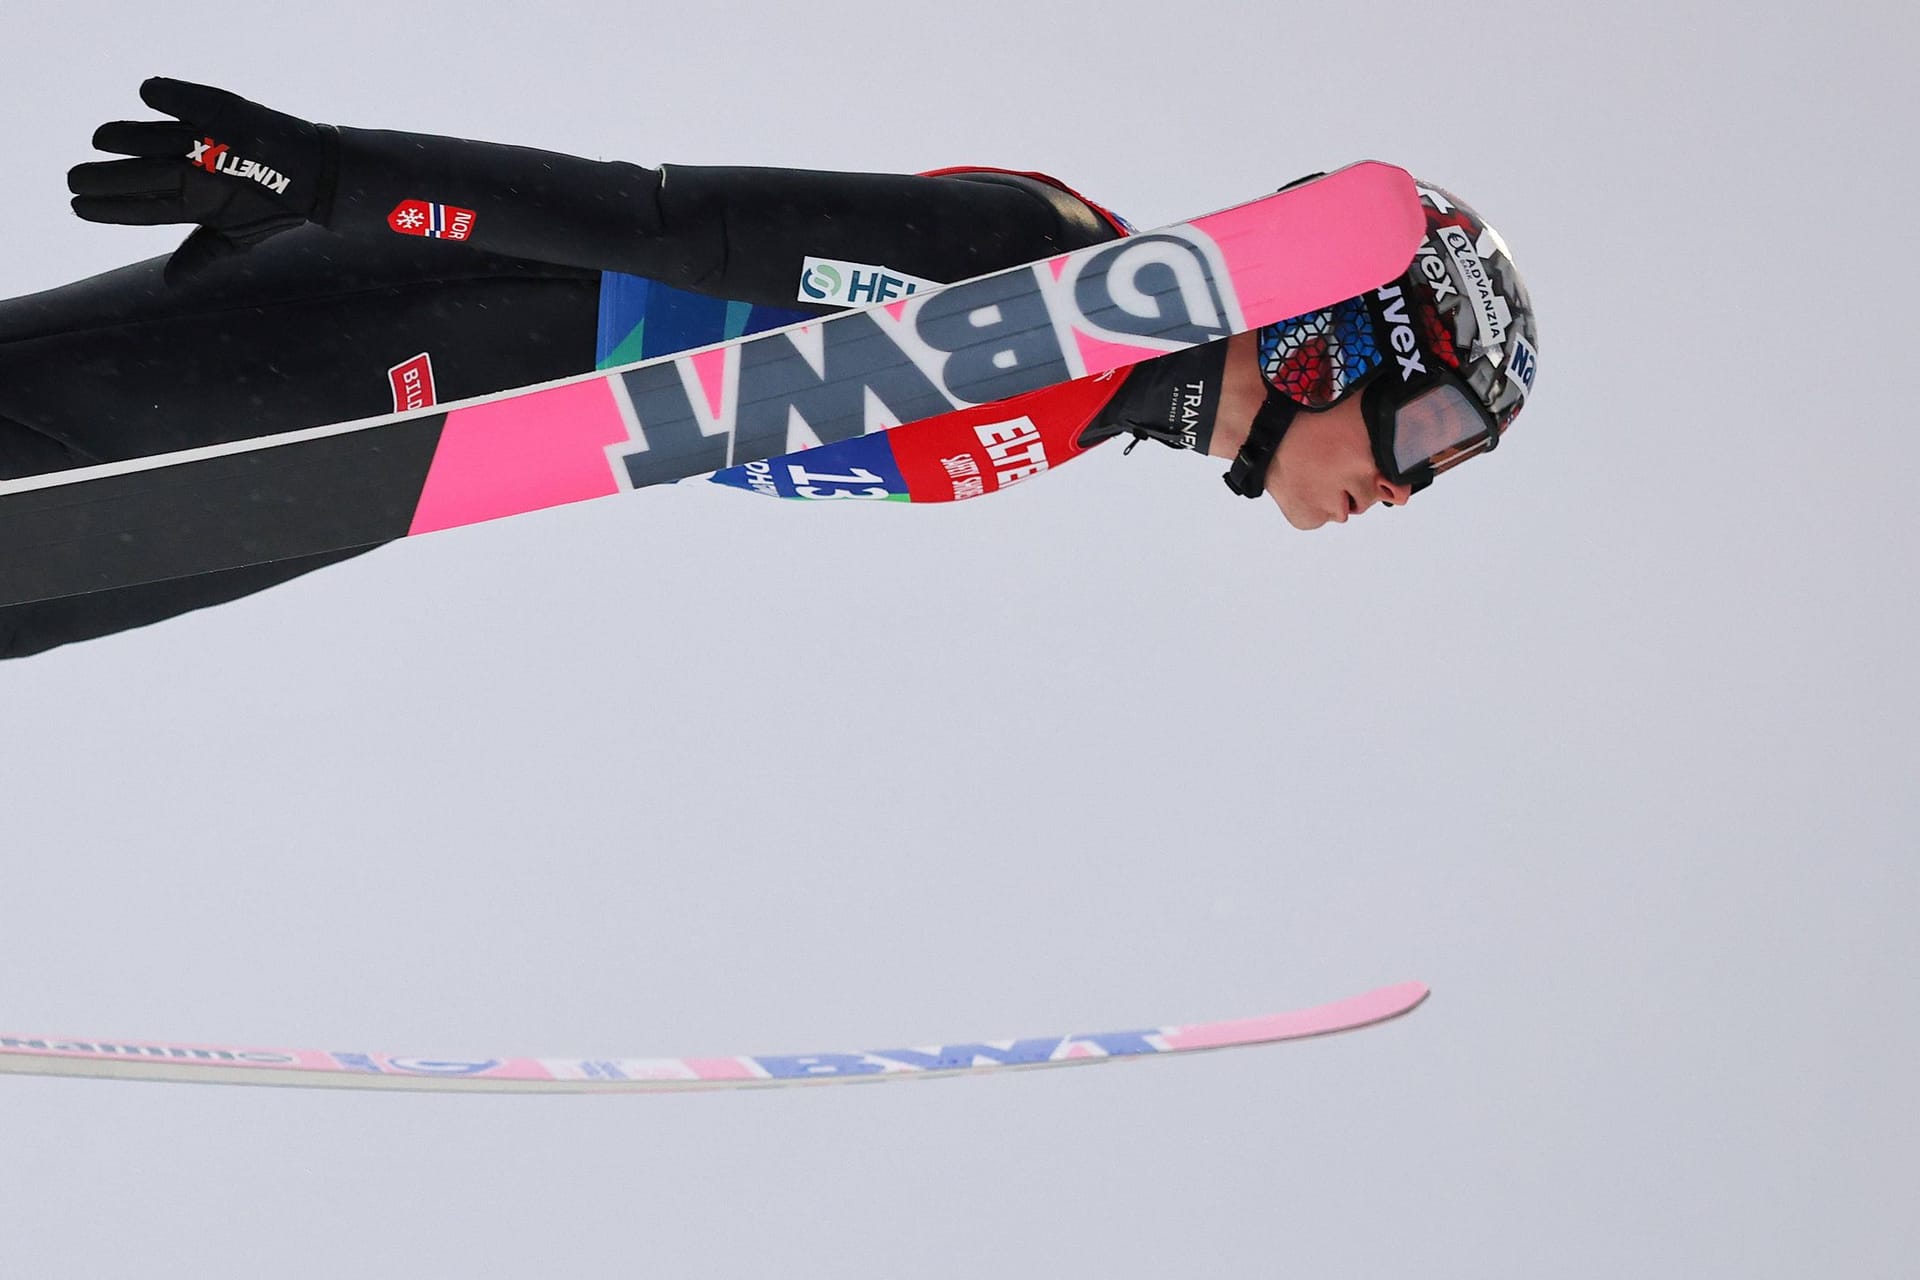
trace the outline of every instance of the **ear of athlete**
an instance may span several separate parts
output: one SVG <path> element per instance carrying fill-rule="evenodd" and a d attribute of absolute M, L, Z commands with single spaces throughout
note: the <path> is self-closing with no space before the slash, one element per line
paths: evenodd
<path fill-rule="evenodd" d="M 96 149 L 127 158 L 81 164 L 68 173 L 74 213 L 89 221 L 125 225 L 199 224 L 168 262 L 165 275 L 170 284 L 184 280 L 213 262 L 311 220 L 324 219 L 337 169 L 337 142 L 330 127 L 298 119 L 214 87 L 157 77 L 144 81 L 139 94 L 146 105 L 172 118 L 159 121 L 115 121 L 99 127 L 92 140 Z"/>

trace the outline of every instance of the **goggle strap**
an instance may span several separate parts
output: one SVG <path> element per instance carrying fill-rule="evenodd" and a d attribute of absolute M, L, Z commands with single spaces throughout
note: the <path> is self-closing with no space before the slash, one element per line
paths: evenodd
<path fill-rule="evenodd" d="M 1294 401 L 1271 388 L 1266 398 L 1250 424 L 1248 434 L 1223 479 L 1229 489 L 1243 497 L 1252 499 L 1261 497 L 1265 491 L 1266 476 L 1281 440 L 1300 408 Z"/>

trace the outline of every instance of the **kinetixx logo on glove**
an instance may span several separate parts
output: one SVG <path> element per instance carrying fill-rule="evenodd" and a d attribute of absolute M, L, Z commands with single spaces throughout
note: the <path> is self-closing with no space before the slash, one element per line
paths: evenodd
<path fill-rule="evenodd" d="M 187 160 L 210 173 L 220 173 L 257 182 L 279 195 L 286 195 L 291 180 L 277 171 L 256 161 L 238 159 L 232 155 L 229 145 L 217 142 L 210 137 L 192 143 Z"/>

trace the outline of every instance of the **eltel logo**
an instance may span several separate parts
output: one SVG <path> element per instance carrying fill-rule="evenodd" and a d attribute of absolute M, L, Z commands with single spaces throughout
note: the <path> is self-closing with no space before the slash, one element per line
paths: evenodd
<path fill-rule="evenodd" d="M 472 210 L 439 203 L 410 199 L 402 202 L 387 216 L 390 229 L 401 234 L 465 242 L 471 235 L 478 215 Z"/>
<path fill-rule="evenodd" d="M 934 283 L 880 266 L 845 261 L 821 259 L 809 256 L 804 259 L 798 300 L 825 305 L 859 306 L 885 302 L 909 296 L 924 288 L 936 287 Z"/>
<path fill-rule="evenodd" d="M 1003 488 L 1046 470 L 1049 465 L 1043 441 L 1038 428 L 1031 419 L 1023 416 L 1008 422 L 984 424 L 975 428 L 975 432 L 994 468 L 996 487 Z"/>
<path fill-rule="evenodd" d="M 187 157 L 188 161 L 210 173 L 219 173 L 257 182 L 279 195 L 287 194 L 291 180 L 277 171 L 255 161 L 238 159 L 232 156 L 229 145 L 218 143 L 209 137 L 191 144 L 192 148 Z"/>
<path fill-rule="evenodd" d="M 436 398 L 433 375 L 429 354 L 424 352 L 395 366 L 388 371 L 395 412 L 406 412 L 435 405 Z"/>

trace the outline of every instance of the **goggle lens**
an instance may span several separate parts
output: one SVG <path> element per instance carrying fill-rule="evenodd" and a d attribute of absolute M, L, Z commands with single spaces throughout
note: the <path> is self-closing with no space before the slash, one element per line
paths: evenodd
<path fill-rule="evenodd" d="M 1490 415 L 1471 392 L 1456 380 L 1448 376 L 1415 393 L 1383 415 L 1378 405 L 1369 404 L 1369 429 L 1374 432 L 1376 459 L 1392 480 L 1422 489 L 1433 477 L 1482 451 L 1492 448 L 1499 438 Z"/>
<path fill-rule="evenodd" d="M 1431 465 L 1436 472 L 1445 468 L 1441 462 L 1462 450 L 1485 448 L 1490 434 L 1485 414 L 1467 392 L 1452 382 L 1444 382 L 1417 395 L 1400 406 L 1394 415 L 1393 457 L 1397 467 L 1403 474 L 1423 465 Z"/>

